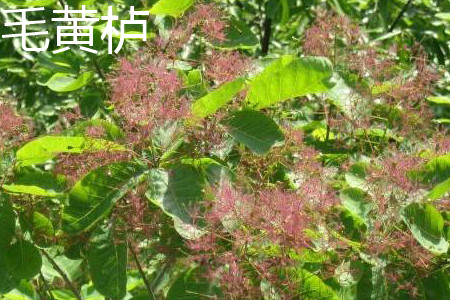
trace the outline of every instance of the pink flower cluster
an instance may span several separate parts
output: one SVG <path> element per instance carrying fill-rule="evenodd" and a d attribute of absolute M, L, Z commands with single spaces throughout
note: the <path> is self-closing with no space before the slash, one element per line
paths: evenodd
<path fill-rule="evenodd" d="M 80 154 L 59 154 L 58 161 L 54 169 L 54 173 L 64 175 L 68 179 L 69 183 L 74 183 L 87 173 L 100 167 L 116 162 L 125 161 L 131 159 L 130 153 L 126 152 L 111 151 L 103 150 L 105 151 L 91 152 L 87 152 Z"/>
<path fill-rule="evenodd" d="M 156 127 L 166 125 L 167 122 L 175 121 L 186 116 L 189 111 L 187 98 L 180 97 L 179 92 L 183 87 L 182 83 L 175 70 L 169 69 L 169 61 L 161 58 L 153 58 L 145 59 L 138 57 L 133 61 L 126 59 L 121 59 L 117 73 L 110 81 L 112 86 L 111 98 L 111 102 L 114 106 L 115 110 L 123 119 L 123 125 L 128 135 L 128 140 L 133 143 L 145 140 Z"/>
<path fill-rule="evenodd" d="M 157 51 L 164 53 L 169 57 L 174 58 L 184 45 L 188 44 L 194 33 L 205 38 L 209 41 L 215 43 L 225 42 L 226 38 L 226 30 L 228 26 L 224 13 L 213 3 L 203 3 L 195 6 L 194 10 L 187 15 L 183 20 L 172 29 L 170 37 L 167 39 L 160 37 L 157 39 L 155 44 Z"/>
<path fill-rule="evenodd" d="M 224 19 L 224 15 L 220 9 L 213 3 L 207 4 L 200 4 L 196 6 L 194 11 L 188 15 L 187 21 L 189 28 L 193 29 L 198 28 L 205 37 L 214 42 L 222 42 L 226 39 L 225 30 L 227 26 L 227 23 Z"/>
<path fill-rule="evenodd" d="M 304 38 L 303 49 L 306 54 L 314 56 L 324 56 L 329 58 L 333 61 L 339 58 L 338 48 L 333 46 L 338 42 L 342 42 L 348 46 L 356 45 L 362 37 L 359 27 L 352 23 L 347 17 L 332 13 L 319 12 L 315 22 L 306 32 Z"/>
<path fill-rule="evenodd" d="M 230 51 L 232 52 L 224 52 L 214 51 L 205 57 L 205 73 L 207 77 L 212 80 L 219 85 L 220 84 L 226 82 L 232 81 L 238 77 L 242 76 L 249 70 L 250 66 L 250 60 L 238 52 Z"/>
<path fill-rule="evenodd" d="M 369 179 L 371 181 L 378 181 L 382 180 L 386 186 L 392 186 L 400 188 L 407 192 L 411 192 L 418 189 L 420 187 L 418 183 L 408 177 L 408 172 L 412 171 L 418 168 L 424 161 L 424 160 L 419 157 L 408 155 L 401 153 L 397 153 L 385 158 L 381 163 L 381 168 L 377 169 L 373 169 Z"/>
<path fill-rule="evenodd" d="M 21 116 L 17 115 L 14 109 L 9 105 L 0 103 L 0 149 L 1 149 L 13 140 L 20 141 L 26 137 L 28 127 L 24 120 Z"/>

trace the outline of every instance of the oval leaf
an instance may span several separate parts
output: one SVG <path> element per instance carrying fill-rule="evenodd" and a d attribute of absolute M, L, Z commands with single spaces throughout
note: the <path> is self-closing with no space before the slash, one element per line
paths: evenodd
<path fill-rule="evenodd" d="M 113 230 L 103 226 L 99 226 L 94 232 L 91 238 L 89 248 L 87 252 L 87 259 L 92 280 L 96 289 L 105 296 L 114 299 L 120 299 L 124 298 L 126 294 L 127 280 L 126 272 L 127 262 L 127 243 L 125 239 L 119 239 L 113 235 Z"/>
<path fill-rule="evenodd" d="M 64 209 L 62 217 L 62 229 L 69 233 L 74 234 L 89 228 L 106 215 L 120 198 L 121 198 L 131 189 L 143 180 L 145 171 L 141 166 L 130 162 L 121 162 L 98 168 L 91 172 L 75 184 L 69 195 L 69 204 Z"/>
<path fill-rule="evenodd" d="M 77 78 L 74 78 L 65 73 L 57 73 L 52 76 L 45 85 L 52 90 L 56 92 L 69 92 L 77 90 L 85 86 L 93 79 L 94 73 L 92 72 L 86 72 L 82 74 Z"/>
<path fill-rule="evenodd" d="M 95 139 L 84 137 L 51 136 L 46 136 L 34 140 L 28 143 L 18 150 L 16 154 L 17 162 L 22 166 L 26 166 L 44 163 L 53 158 L 60 153 L 72 153 L 77 154 L 82 153 L 85 151 L 97 151 L 105 149 L 112 151 L 114 150 L 119 151 L 124 150 L 123 146 L 101 139 Z"/>
<path fill-rule="evenodd" d="M 23 240 L 18 240 L 7 249 L 6 256 L 6 264 L 12 276 L 17 279 L 30 279 L 39 273 L 42 265 L 42 259 L 38 249 L 34 245 L 27 241 Z"/>
<path fill-rule="evenodd" d="M 249 85 L 250 87 L 247 99 L 250 105 L 258 109 L 264 108 L 276 103 L 296 97 L 304 96 L 309 94 L 325 92 L 331 88 L 329 81 L 333 74 L 333 69 L 329 60 L 325 58 L 315 57 L 296 58 L 292 55 L 288 55 L 280 58 L 268 66 L 262 73 L 255 77 Z"/>
<path fill-rule="evenodd" d="M 219 109 L 229 102 L 242 88 L 245 82 L 245 78 L 239 78 L 231 82 L 225 84 L 203 97 L 194 102 L 192 109 L 194 116 L 201 118 L 203 118 L 215 113 Z"/>
<path fill-rule="evenodd" d="M 224 122 L 233 138 L 237 141 L 245 145 L 254 152 L 260 155 L 267 153 L 273 146 L 284 141 L 284 136 L 277 124 L 269 117 L 257 111 L 251 110 L 236 111 L 227 119 Z"/>

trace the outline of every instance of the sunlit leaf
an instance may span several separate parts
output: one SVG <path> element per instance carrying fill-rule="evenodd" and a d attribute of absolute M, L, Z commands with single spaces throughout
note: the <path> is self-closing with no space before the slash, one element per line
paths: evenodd
<path fill-rule="evenodd" d="M 330 82 L 332 75 L 333 69 L 330 61 L 324 58 L 314 57 L 297 58 L 291 55 L 286 55 L 272 63 L 260 74 L 253 78 L 249 85 L 248 97 L 247 99 L 250 105 L 258 109 L 264 108 L 276 103 L 296 97 L 319 93 L 327 92 L 332 86 Z"/>

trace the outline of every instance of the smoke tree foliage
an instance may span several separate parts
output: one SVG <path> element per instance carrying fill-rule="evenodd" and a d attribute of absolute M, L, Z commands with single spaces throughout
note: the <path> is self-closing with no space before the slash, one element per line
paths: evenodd
<path fill-rule="evenodd" d="M 450 294 L 449 256 L 450 226 L 450 202 L 449 75 L 449 4 L 444 1 L 319 1 L 273 0 L 225 1 L 166 0 L 152 1 L 33 1 L 5 0 L 0 8 L 39 6 L 57 8 L 67 4 L 74 8 L 91 4 L 104 13 L 113 2 L 118 13 L 126 14 L 130 5 L 150 12 L 147 44 L 127 40 L 120 56 L 109 55 L 106 45 L 98 45 L 98 56 L 75 50 L 58 54 L 42 53 L 38 55 L 22 52 L 12 40 L 0 40 L 0 299 L 80 300 L 117 299 L 447 299 Z M 100 33 L 101 22 L 94 25 Z"/>

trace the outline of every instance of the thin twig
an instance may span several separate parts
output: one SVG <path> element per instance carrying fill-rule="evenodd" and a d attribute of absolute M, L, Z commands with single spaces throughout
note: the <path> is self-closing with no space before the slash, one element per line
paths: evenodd
<path fill-rule="evenodd" d="M 139 261 L 136 253 L 132 245 L 131 241 L 128 241 L 128 247 L 137 266 L 139 272 L 143 280 L 148 292 L 150 299 L 156 299 L 151 287 L 150 283 L 149 283 L 145 274 Z"/>
<path fill-rule="evenodd" d="M 398 23 L 400 21 L 404 14 L 407 10 L 409 6 L 412 2 L 414 0 L 408 0 L 408 1 L 404 6 L 395 20 L 390 27 L 388 31 L 388 32 L 392 32 L 394 30 Z"/>
<path fill-rule="evenodd" d="M 40 271 L 40 276 L 44 286 L 44 288 L 46 292 L 47 293 L 50 300 L 54 300 L 54 298 L 50 288 L 48 284 L 43 275 L 42 271 Z"/>
<path fill-rule="evenodd" d="M 70 280 L 63 270 L 62 270 L 54 260 L 45 250 L 41 249 L 41 251 L 44 255 L 49 261 L 52 265 L 54 269 L 58 272 L 69 287 L 74 294 L 75 296 L 78 300 L 82 300 L 82 298 L 76 287 L 74 285 Z"/>

